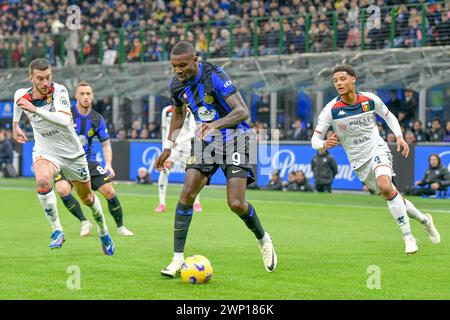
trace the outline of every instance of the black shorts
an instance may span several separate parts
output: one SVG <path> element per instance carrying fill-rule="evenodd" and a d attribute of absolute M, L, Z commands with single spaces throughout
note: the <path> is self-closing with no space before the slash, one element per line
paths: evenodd
<path fill-rule="evenodd" d="M 204 141 L 199 141 L 194 137 L 191 142 L 191 154 L 187 161 L 186 170 L 193 169 L 197 169 L 209 178 L 207 184 L 209 184 L 212 177 L 218 169 L 220 167 L 224 173 L 227 180 L 234 177 L 247 178 L 247 186 L 255 181 L 255 173 L 250 161 L 250 150 L 249 135 L 245 134 L 235 138 L 229 142 L 217 141 L 208 142 Z"/>
<path fill-rule="evenodd" d="M 104 170 L 100 163 L 96 162 L 88 162 L 88 167 L 90 175 L 91 186 L 94 191 L 98 190 L 100 187 L 107 183 L 111 182 L 111 179 L 109 175 Z M 62 172 L 55 178 L 55 182 L 57 182 L 63 180 L 67 180 L 63 174 Z"/>

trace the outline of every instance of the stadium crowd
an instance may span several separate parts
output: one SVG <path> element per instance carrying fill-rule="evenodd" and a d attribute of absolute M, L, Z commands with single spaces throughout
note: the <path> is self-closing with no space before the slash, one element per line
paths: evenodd
<path fill-rule="evenodd" d="M 424 38 L 426 45 L 439 45 L 450 44 L 449 12 L 444 3 L 420 0 L 405 1 L 387 0 L 342 0 L 338 1 L 322 0 L 286 0 L 274 1 L 252 0 L 222 0 L 218 1 L 198 0 L 173 1 L 151 0 L 96 1 L 92 0 L 76 1 L 67 0 L 53 1 L 21 0 L 8 0 L 0 6 L 0 68 L 8 67 L 8 62 L 14 67 L 24 67 L 28 61 L 38 57 L 45 57 L 54 65 L 64 64 L 69 65 L 80 63 L 94 64 L 107 61 L 117 63 L 122 47 L 124 52 L 124 62 L 142 61 L 160 61 L 168 58 L 166 54 L 178 40 L 187 40 L 193 42 L 199 55 L 203 57 L 219 57 L 232 56 L 236 58 L 249 56 L 254 54 L 265 55 L 281 53 L 280 49 L 286 53 L 305 52 L 308 37 L 311 52 L 329 51 L 333 49 L 333 33 L 336 29 L 336 49 L 346 49 L 359 48 L 361 44 L 361 10 L 373 4 L 380 7 L 380 28 L 365 28 L 365 49 L 393 47 L 420 47 Z M 80 30 L 71 31 L 66 28 L 66 22 L 74 23 L 73 13 L 67 13 L 67 7 L 73 4 L 79 5 L 81 11 Z M 395 36 L 392 44 L 390 37 L 392 19 L 390 9 L 385 5 L 398 5 L 395 10 Z M 422 29 L 421 4 L 426 4 L 425 25 Z M 257 47 L 253 48 L 255 29 L 258 35 Z M 253 21 L 257 17 L 261 17 L 256 28 Z M 333 21 L 333 12 L 336 12 L 336 21 Z M 124 29 L 122 38 L 119 28 Z"/>

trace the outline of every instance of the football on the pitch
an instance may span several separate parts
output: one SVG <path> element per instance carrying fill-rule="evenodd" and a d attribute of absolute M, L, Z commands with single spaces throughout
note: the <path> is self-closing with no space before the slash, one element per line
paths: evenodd
<path fill-rule="evenodd" d="M 212 278 L 213 272 L 213 268 L 210 261 L 205 257 L 201 255 L 193 255 L 186 258 L 182 266 L 181 271 L 181 277 L 185 283 L 197 284 L 201 284 L 206 283 Z"/>

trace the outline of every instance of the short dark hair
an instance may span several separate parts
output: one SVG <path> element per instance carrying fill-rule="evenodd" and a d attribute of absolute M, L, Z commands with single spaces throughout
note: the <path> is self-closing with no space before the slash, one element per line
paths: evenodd
<path fill-rule="evenodd" d="M 435 118 L 432 119 L 432 122 L 436 122 L 435 121 L 439 122 L 439 123 L 442 127 L 442 122 L 440 118 L 435 117 Z"/>
<path fill-rule="evenodd" d="M 77 91 L 78 89 L 78 88 L 83 86 L 87 86 L 91 87 L 92 91 L 93 90 L 93 86 L 88 82 L 86 81 L 82 81 L 78 83 L 76 89 Z"/>
<path fill-rule="evenodd" d="M 195 55 L 195 50 L 192 44 L 186 41 L 180 41 L 175 44 L 171 51 L 171 55 L 180 55 L 188 53 L 191 53 Z"/>
<path fill-rule="evenodd" d="M 332 72 L 333 76 L 336 72 L 346 72 L 351 76 L 355 77 L 356 79 L 356 74 L 354 70 L 350 65 L 346 64 L 338 64 L 340 65 L 336 65 L 332 70 Z"/>
<path fill-rule="evenodd" d="M 38 70 L 42 71 L 47 69 L 50 68 L 50 64 L 49 64 L 48 60 L 47 60 L 43 58 L 38 58 L 33 60 L 32 60 L 29 65 L 29 69 L 30 75 L 34 70 Z"/>

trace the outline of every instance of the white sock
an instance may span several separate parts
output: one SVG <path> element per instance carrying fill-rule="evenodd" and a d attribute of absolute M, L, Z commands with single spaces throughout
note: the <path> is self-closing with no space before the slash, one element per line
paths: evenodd
<path fill-rule="evenodd" d="M 60 223 L 57 207 L 57 199 L 53 189 L 51 191 L 46 194 L 42 195 L 43 194 L 38 194 L 38 197 L 41 203 L 41 205 L 45 212 L 47 218 L 51 226 L 53 231 L 58 230 L 63 231 L 63 229 Z"/>
<path fill-rule="evenodd" d="M 266 231 L 263 237 L 263 238 L 258 240 L 259 244 L 262 245 L 271 240 L 271 239 L 268 233 Z"/>
<path fill-rule="evenodd" d="M 428 219 L 426 215 L 419 211 L 409 200 L 405 199 L 404 198 L 405 204 L 408 216 L 417 220 L 423 224 L 427 224 L 428 223 Z"/>
<path fill-rule="evenodd" d="M 158 181 L 159 193 L 160 204 L 166 205 L 166 193 L 168 182 L 168 178 L 170 171 L 166 169 L 160 172 Z"/>
<path fill-rule="evenodd" d="M 200 204 L 200 198 L 199 193 L 195 199 L 194 204 L 194 205 L 199 204 Z"/>
<path fill-rule="evenodd" d="M 184 253 L 182 252 L 174 252 L 173 260 L 182 261 L 184 261 Z"/>
<path fill-rule="evenodd" d="M 405 204 L 402 197 L 398 194 L 392 199 L 387 201 L 388 207 L 392 215 L 397 222 L 402 232 L 404 237 L 411 235 L 411 230 Z"/>
<path fill-rule="evenodd" d="M 96 222 L 99 228 L 98 231 L 100 236 L 103 236 L 108 233 L 108 229 L 106 225 L 105 219 L 101 205 L 100 201 L 96 195 L 94 193 L 94 201 L 92 205 L 87 207 L 91 210 L 91 211 Z"/>

